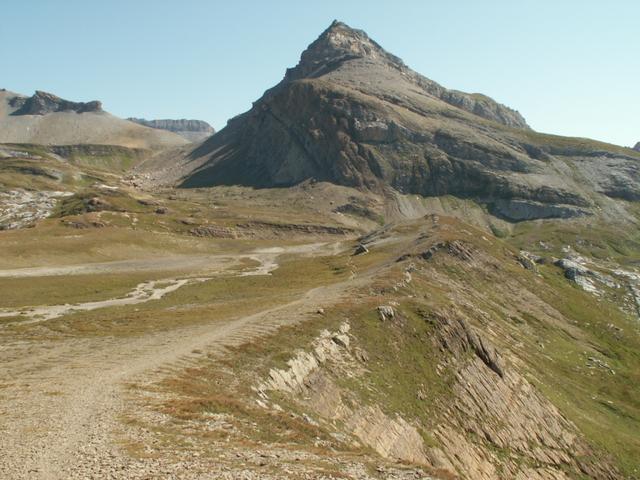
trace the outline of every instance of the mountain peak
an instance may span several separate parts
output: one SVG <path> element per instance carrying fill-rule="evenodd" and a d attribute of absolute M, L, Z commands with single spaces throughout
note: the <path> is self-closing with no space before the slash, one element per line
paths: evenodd
<path fill-rule="evenodd" d="M 633 149 L 640 152 L 640 142 L 637 142 L 635 146 L 634 145 Z"/>
<path fill-rule="evenodd" d="M 355 29 L 340 21 L 334 20 L 331 24 L 302 54 L 297 66 L 286 71 L 285 82 L 305 78 L 312 78 L 320 76 L 335 68 L 345 61 L 360 58 L 366 58 L 372 61 L 390 64 L 398 68 L 404 67 L 402 60 L 388 53 L 362 30 Z"/>
<path fill-rule="evenodd" d="M 327 31 L 336 28 L 344 28 L 342 27 L 350 28 L 348 25 L 343 22 L 336 19 L 335 18 L 327 29 Z"/>
<path fill-rule="evenodd" d="M 376 93 L 388 97 L 391 91 L 398 91 L 404 88 L 421 91 L 444 102 L 478 116 L 516 128 L 529 128 L 525 120 L 518 112 L 496 102 L 491 98 L 477 94 L 473 95 L 448 89 L 410 69 L 400 58 L 388 52 L 368 36 L 363 30 L 355 29 L 335 19 L 328 28 L 321 33 L 319 37 L 304 50 L 297 65 L 287 70 L 283 81 L 265 93 L 267 98 L 286 85 L 297 80 L 326 77 L 337 83 L 358 89 L 366 88 L 371 93 L 382 86 L 382 90 Z M 398 101 L 406 96 L 406 92 L 401 94 Z"/>

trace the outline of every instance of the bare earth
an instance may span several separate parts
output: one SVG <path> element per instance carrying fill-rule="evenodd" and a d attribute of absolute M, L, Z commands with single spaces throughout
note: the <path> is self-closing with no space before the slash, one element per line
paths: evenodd
<path fill-rule="evenodd" d="M 182 466 L 180 476 L 175 476 L 160 463 L 143 463 L 129 459 L 118 447 L 117 436 L 122 427 L 118 417 L 134 406 L 127 401 L 126 382 L 145 381 L 159 377 L 158 369 L 195 359 L 204 353 L 222 356 L 226 347 L 235 346 L 272 332 L 282 326 L 301 321 L 319 307 L 338 300 L 348 293 L 350 287 L 363 281 L 353 280 L 312 289 L 294 301 L 250 315 L 174 330 L 169 336 L 165 333 L 148 333 L 140 337 L 123 339 L 88 339 L 60 342 L 3 341 L 0 350 L 0 361 L 4 367 L 0 371 L 0 477 L 16 479 L 135 478 L 214 478 Z M 336 249 L 337 245 L 312 244 L 288 249 L 257 251 L 249 255 L 261 264 L 249 274 L 268 274 L 276 265 L 277 256 L 286 252 L 313 254 L 328 249 Z"/>

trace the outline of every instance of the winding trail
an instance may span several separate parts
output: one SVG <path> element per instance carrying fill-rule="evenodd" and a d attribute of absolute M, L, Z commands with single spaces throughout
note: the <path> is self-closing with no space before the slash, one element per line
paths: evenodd
<path fill-rule="evenodd" d="M 187 327 L 175 328 L 170 334 L 153 332 L 130 338 L 87 338 L 64 342 L 15 340 L 0 344 L 0 478 L 15 479 L 32 479 L 175 478 L 160 468 L 155 470 L 126 456 L 116 444 L 117 433 L 121 427 L 119 417 L 133 406 L 127 403 L 126 383 L 157 378 L 159 368 L 181 364 L 199 356 L 202 351 L 210 355 L 223 354 L 226 348 L 239 345 L 275 331 L 282 326 L 300 322 L 319 307 L 333 303 L 350 294 L 352 288 L 364 282 L 364 278 L 359 278 L 311 289 L 293 301 L 249 315 Z M 336 250 L 336 245 L 314 244 L 274 250 L 252 252 L 252 258 L 260 259 L 260 265 L 248 273 L 269 274 L 277 265 L 277 256 L 286 253 L 297 253 L 307 255 Z"/>

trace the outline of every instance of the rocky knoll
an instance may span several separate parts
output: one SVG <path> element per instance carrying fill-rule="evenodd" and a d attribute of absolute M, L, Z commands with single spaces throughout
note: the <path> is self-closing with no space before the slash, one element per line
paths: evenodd
<path fill-rule="evenodd" d="M 24 115 L 45 115 L 49 113 L 70 111 L 78 113 L 95 112 L 102 112 L 102 105 L 100 101 L 82 102 L 74 102 L 63 99 L 53 94 L 42 91 L 36 91 L 34 95 L 30 97 L 15 96 L 10 101 L 10 105 L 17 109 L 11 114 L 15 116 Z"/>
<path fill-rule="evenodd" d="M 288 70 L 283 80 L 254 104 L 251 110 L 231 120 L 225 128 L 190 153 L 184 162 L 182 186 L 191 187 L 227 184 L 240 184 L 258 187 L 291 186 L 311 178 L 347 186 L 386 192 L 389 187 L 401 192 L 431 196 L 452 195 L 474 199 L 499 216 L 514 221 L 542 218 L 573 217 L 592 213 L 597 202 L 601 209 L 613 204 L 609 199 L 600 197 L 634 199 L 640 196 L 639 155 L 632 150 L 584 139 L 575 139 L 539 134 L 530 130 L 520 114 L 482 95 L 451 91 L 412 71 L 399 59 L 384 50 L 364 33 L 335 21 L 302 55 L 298 66 Z"/>
<path fill-rule="evenodd" d="M 141 118 L 128 118 L 127 120 L 147 127 L 170 131 L 175 133 L 193 142 L 201 142 L 216 132 L 207 122 L 200 120 L 175 119 L 148 120 Z"/>

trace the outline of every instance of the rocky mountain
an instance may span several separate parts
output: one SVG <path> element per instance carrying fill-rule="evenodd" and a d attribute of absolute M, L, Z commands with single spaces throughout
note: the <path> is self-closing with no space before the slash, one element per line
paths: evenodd
<path fill-rule="evenodd" d="M 201 120 L 175 119 L 148 120 L 140 118 L 128 118 L 127 120 L 147 127 L 170 131 L 175 133 L 183 137 L 192 142 L 202 142 L 216 132 L 207 122 Z"/>
<path fill-rule="evenodd" d="M 15 96 L 9 100 L 9 105 L 16 109 L 11 115 L 15 116 L 26 115 L 44 115 L 56 112 L 73 112 L 77 113 L 96 112 L 102 112 L 102 105 L 100 101 L 82 102 L 74 102 L 63 99 L 53 94 L 41 91 L 36 91 L 34 95 L 30 97 Z"/>
<path fill-rule="evenodd" d="M 133 148 L 156 149 L 179 146 L 187 143 L 184 138 L 171 132 L 162 131 L 137 125 L 112 115 L 102 109 L 102 105 L 100 101 L 82 102 L 68 101 L 50 93 L 38 91 L 30 97 L 4 90 L 0 90 L 0 143 L 29 143 L 55 145 L 84 144 L 114 145 Z"/>
<path fill-rule="evenodd" d="M 98 102 L 71 102 L 40 91 L 31 97 L 0 90 L 0 435 L 0 480 L 108 478 L 122 480 L 155 478 L 277 480 L 285 479 L 416 480 L 638 480 L 640 469 L 640 151 L 587 140 L 534 133 L 519 113 L 484 96 L 448 90 L 413 71 L 361 32 L 336 21 L 309 47 L 283 80 L 222 130 L 196 146 L 175 133 L 205 130 L 200 121 L 160 120 L 141 125 L 109 115 Z"/>
<path fill-rule="evenodd" d="M 259 187 L 290 186 L 311 179 L 376 191 L 392 189 L 402 193 L 430 196 L 452 195 L 476 200 L 496 215 L 512 221 L 540 218 L 585 216 L 601 209 L 618 211 L 611 199 L 640 199 L 640 157 L 635 151 L 589 140 L 539 134 L 531 130 L 519 113 L 485 96 L 449 90 L 411 70 L 398 58 L 387 52 L 364 33 L 339 22 L 335 22 L 304 51 L 297 66 L 287 71 L 284 79 L 255 102 L 251 110 L 231 120 L 225 128 L 190 153 L 185 160 L 182 170 L 174 172 L 183 187 L 238 184 Z"/>
<path fill-rule="evenodd" d="M 635 146 L 634 145 L 633 149 L 640 152 L 640 142 L 637 142 Z"/>
<path fill-rule="evenodd" d="M 302 53 L 299 64 L 294 68 L 288 69 L 283 80 L 277 87 L 296 80 L 321 77 L 351 60 L 365 60 L 355 65 L 355 70 L 349 75 L 339 77 L 348 84 L 355 85 L 363 80 L 368 66 L 385 67 L 407 78 L 409 82 L 431 95 L 459 108 L 486 118 L 514 127 L 529 128 L 525 120 L 518 112 L 496 102 L 490 98 L 479 94 L 469 94 L 453 90 L 448 90 L 435 82 L 409 69 L 401 59 L 387 52 L 363 31 L 353 29 L 341 22 L 335 21 L 326 31 Z M 388 81 L 379 84 L 381 94 L 392 84 Z"/>

